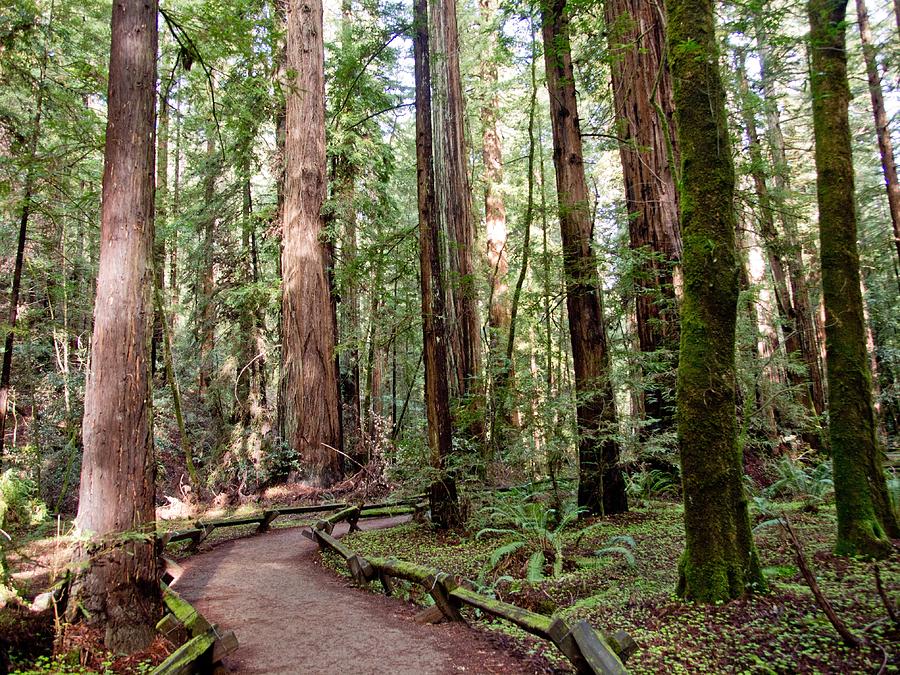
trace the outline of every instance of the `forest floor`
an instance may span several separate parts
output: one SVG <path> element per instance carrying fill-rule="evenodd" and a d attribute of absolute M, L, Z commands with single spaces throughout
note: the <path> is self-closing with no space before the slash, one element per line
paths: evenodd
<path fill-rule="evenodd" d="M 301 528 L 292 528 L 226 542 L 183 561 L 183 572 L 172 586 L 210 620 L 236 632 L 240 648 L 225 662 L 235 672 L 245 674 L 308 672 L 326 675 L 350 672 L 395 674 L 492 673 L 528 673 L 548 671 L 549 666 L 542 657 L 526 655 L 511 638 L 481 630 L 471 630 L 460 624 L 423 625 L 412 621 L 416 610 L 412 605 L 354 588 L 322 566 L 316 545 L 301 535 Z M 399 524 L 401 519 L 366 521 L 360 524 L 365 530 Z M 345 525 L 335 529 L 339 535 L 346 531 Z"/>
<path fill-rule="evenodd" d="M 793 549 L 777 525 L 759 527 L 755 535 L 769 591 L 725 604 L 708 606 L 685 603 L 675 597 L 678 559 L 683 548 L 682 505 L 668 502 L 644 502 L 627 514 L 574 525 L 565 535 L 563 575 L 530 583 L 524 580 L 531 547 L 523 547 L 488 574 L 483 574 L 493 551 L 517 538 L 506 533 L 477 537 L 472 534 L 437 535 L 427 526 L 410 523 L 386 530 L 349 534 L 344 541 L 361 556 L 396 556 L 476 580 L 497 598 L 546 614 L 554 613 L 567 619 L 587 619 L 595 628 L 627 630 L 639 646 L 626 665 L 632 673 L 900 673 L 900 629 L 890 622 L 876 587 L 871 563 L 834 556 L 835 513 L 833 504 L 821 506 L 813 513 L 804 502 L 777 503 L 772 506 L 788 513 L 822 589 L 850 630 L 869 641 L 860 651 L 846 648 L 814 600 L 799 571 Z M 879 564 L 884 587 L 895 606 L 900 592 L 900 555 Z M 501 622 L 483 618 L 476 623 L 521 638 L 521 632 Z M 537 652 L 563 667 L 550 643 L 536 643 Z M 592 563 L 582 569 L 575 563 L 587 559 Z M 610 552 L 597 556 L 595 552 L 604 546 Z M 767 517 L 759 514 L 756 522 L 765 524 Z M 343 573 L 344 566 L 333 563 L 336 570 Z M 629 557 L 614 549 L 628 549 Z M 585 525 L 597 525 L 584 533 Z"/>
<path fill-rule="evenodd" d="M 812 505 L 802 501 L 768 503 L 768 512 L 754 514 L 755 535 L 769 590 L 728 604 L 701 606 L 676 599 L 677 562 L 683 547 L 682 506 L 674 501 L 635 501 L 629 514 L 574 523 L 562 532 L 563 574 L 552 576 L 552 552 L 548 554 L 544 580 L 527 582 L 528 560 L 536 548 L 531 541 L 487 572 L 498 549 L 517 540 L 516 533 L 476 533 L 492 523 L 489 509 L 473 507 L 468 531 L 440 534 L 423 524 L 395 520 L 363 521 L 364 531 L 346 535 L 345 542 L 362 556 L 380 555 L 430 565 L 476 582 L 482 592 L 538 612 L 589 621 L 596 628 L 628 630 L 639 646 L 627 665 L 632 673 L 795 673 L 900 673 L 900 629 L 891 623 L 876 588 L 872 563 L 834 556 L 835 513 L 833 504 Z M 230 664 L 242 673 L 313 672 L 532 673 L 569 671 L 568 664 L 551 644 L 536 639 L 503 622 L 468 612 L 469 628 L 459 625 L 423 626 L 412 621 L 419 608 L 431 600 L 419 587 L 399 585 L 396 599 L 354 587 L 343 562 L 319 550 L 300 533 L 306 518 L 279 518 L 269 533 L 256 536 L 253 525 L 216 530 L 194 555 L 175 546 L 171 552 L 185 568 L 175 586 L 223 628 L 235 630 L 241 645 Z M 789 515 L 820 586 L 846 625 L 867 643 L 861 651 L 845 648 L 801 577 L 793 549 L 778 526 L 765 524 L 781 511 Z M 45 588 L 48 569 L 60 566 L 64 557 L 60 539 L 47 533 L 9 557 L 19 585 L 34 594 Z M 886 594 L 896 606 L 900 592 L 900 555 L 879 563 Z"/>

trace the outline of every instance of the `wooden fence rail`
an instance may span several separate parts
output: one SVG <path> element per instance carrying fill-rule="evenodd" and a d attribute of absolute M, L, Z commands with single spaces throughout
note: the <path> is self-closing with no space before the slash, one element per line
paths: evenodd
<path fill-rule="evenodd" d="M 347 519 L 351 524 L 351 529 L 355 529 L 356 521 L 360 518 L 388 517 L 414 512 L 425 495 L 418 495 L 406 499 L 370 504 L 360 506 L 343 503 L 332 503 L 283 507 L 269 509 L 251 515 L 220 519 L 195 521 L 192 527 L 157 534 L 163 548 L 172 543 L 189 540 L 191 550 L 196 549 L 215 530 L 221 528 L 257 524 L 257 533 L 266 532 L 274 520 L 281 516 L 336 512 L 319 522 L 336 523 Z M 355 514 L 356 519 L 350 518 Z"/>
<path fill-rule="evenodd" d="M 320 547 L 332 550 L 346 561 L 354 580 L 364 585 L 374 580 L 379 580 L 385 592 L 391 595 L 393 588 L 392 579 L 403 579 L 420 585 L 428 591 L 444 618 L 453 621 L 463 621 L 459 607 L 465 605 L 510 622 L 530 633 L 553 642 L 581 674 L 623 675 L 627 673 L 624 663 L 638 646 L 626 632 L 621 630 L 611 633 L 595 631 L 584 619 L 569 625 L 565 620 L 536 613 L 477 593 L 472 584 L 435 568 L 394 559 L 376 557 L 364 558 L 331 535 L 334 525 L 342 519 L 359 518 L 360 510 L 346 509 L 316 523 L 311 529 L 309 537 L 317 541 Z"/>
<path fill-rule="evenodd" d="M 228 671 L 221 664 L 222 659 L 238 647 L 237 639 L 233 631 L 220 632 L 217 625 L 209 623 L 197 610 L 166 584 L 162 582 L 163 599 L 167 612 L 157 624 L 157 630 L 168 637 L 182 628 L 187 635 L 186 641 L 178 648 L 161 664 L 152 671 L 152 675 L 189 675 L 193 673 L 224 673 Z"/>

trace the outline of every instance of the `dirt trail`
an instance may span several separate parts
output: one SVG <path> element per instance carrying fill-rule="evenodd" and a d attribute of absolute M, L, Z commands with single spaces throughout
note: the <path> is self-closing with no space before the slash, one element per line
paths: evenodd
<path fill-rule="evenodd" d="M 181 563 L 185 571 L 173 586 L 200 610 L 209 620 L 235 632 L 241 646 L 225 662 L 234 671 L 245 674 L 280 673 L 325 675 L 351 673 L 371 673 L 423 675 L 453 673 L 530 673 L 544 671 L 543 664 L 512 653 L 495 644 L 496 639 L 460 624 L 420 625 L 411 620 L 416 611 L 408 604 L 355 588 L 319 565 L 316 545 L 302 535 L 299 527 L 227 542 Z M 362 522 L 363 529 L 393 525 L 392 519 Z M 335 532 L 346 531 L 346 524 Z"/>

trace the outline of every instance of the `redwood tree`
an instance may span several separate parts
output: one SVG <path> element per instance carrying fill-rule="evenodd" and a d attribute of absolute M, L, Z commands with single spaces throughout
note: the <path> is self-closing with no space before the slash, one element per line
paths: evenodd
<path fill-rule="evenodd" d="M 610 361 L 597 262 L 591 244 L 591 219 L 585 175 L 569 35 L 569 18 L 565 0 L 545 0 L 541 7 L 547 84 L 550 100 L 559 215 L 562 238 L 569 330 L 574 364 L 579 448 L 579 477 L 578 504 L 592 513 L 611 514 L 628 510 L 623 476 L 618 463 L 619 451 L 616 407 L 610 376 Z"/>
<path fill-rule="evenodd" d="M 455 0 L 431 0 L 433 9 L 434 40 L 437 57 L 432 65 L 435 76 L 434 88 L 437 99 L 434 111 L 434 121 L 440 132 L 435 138 L 434 153 L 437 217 L 447 233 L 451 305 L 447 308 L 453 311 L 453 325 L 449 325 L 453 359 L 452 370 L 456 396 L 464 398 L 476 395 L 481 365 L 481 349 L 475 274 L 475 235 L 468 161 L 465 142 L 465 110 L 459 56 L 459 40 Z"/>
<path fill-rule="evenodd" d="M 431 117 L 431 88 L 427 0 L 414 0 L 414 42 L 416 101 L 416 138 L 417 184 L 419 222 L 419 247 L 423 332 L 423 350 L 425 366 L 425 400 L 432 469 L 435 473 L 430 492 L 431 519 L 439 529 L 457 526 L 460 519 L 455 481 L 447 468 L 447 461 L 452 449 L 452 436 L 449 397 L 446 330 L 444 320 L 445 302 L 443 294 L 433 168 L 433 139 Z"/>
<path fill-rule="evenodd" d="M 861 291 L 850 128 L 845 25 L 847 0 L 810 0 L 808 7 L 811 31 L 811 75 L 823 294 L 826 317 L 825 321 L 829 427 L 838 522 L 837 552 L 849 555 L 884 555 L 892 549 L 888 537 L 900 537 L 900 529 L 889 502 L 878 440 L 872 393 L 872 380 L 866 344 L 864 308 Z"/>
<path fill-rule="evenodd" d="M 299 456 L 307 479 L 311 484 L 328 486 L 342 476 L 341 447 L 340 402 L 337 372 L 335 366 L 336 322 L 328 270 L 329 255 L 321 238 L 323 227 L 322 207 L 326 191 L 323 12 L 321 0 L 295 1 L 289 3 L 287 19 L 286 71 L 290 80 L 286 89 L 286 122 L 282 227 L 282 375 L 280 413 L 282 437 Z"/>
<path fill-rule="evenodd" d="M 709 602 L 723 601 L 740 596 L 762 581 L 758 559 L 754 548 L 743 481 L 742 455 L 736 436 L 735 375 L 735 338 L 738 292 L 738 265 L 735 242 L 736 215 L 734 205 L 735 180 L 725 106 L 725 95 L 720 77 L 713 0 L 667 0 L 669 50 L 681 162 L 680 208 L 683 239 L 683 269 L 684 281 L 677 389 L 677 427 L 683 483 L 686 545 L 679 567 L 678 593 L 688 599 Z"/>
<path fill-rule="evenodd" d="M 133 0 L 113 3 L 108 93 L 108 114 L 102 194 L 100 259 L 96 290 L 90 373 L 86 384 L 83 429 L 84 448 L 76 529 L 88 540 L 78 549 L 82 563 L 70 599 L 71 617 L 82 611 L 86 622 L 103 628 L 105 645 L 113 651 L 130 652 L 144 648 L 154 639 L 156 622 L 161 614 L 158 565 L 155 547 L 155 463 L 151 430 L 150 351 L 153 312 L 154 174 L 154 131 L 156 98 L 157 2 Z"/>
<path fill-rule="evenodd" d="M 616 120 L 629 220 L 630 245 L 638 254 L 635 277 L 637 331 L 641 353 L 650 354 L 663 350 L 662 358 L 654 365 L 648 360 L 643 375 L 647 381 L 643 395 L 643 412 L 651 423 L 644 428 L 649 431 L 665 431 L 674 428 L 674 370 L 676 365 L 679 333 L 674 279 L 682 249 L 674 168 L 676 149 L 671 79 L 665 59 L 665 17 L 661 4 L 640 0 L 606 0 L 606 8 Z"/>

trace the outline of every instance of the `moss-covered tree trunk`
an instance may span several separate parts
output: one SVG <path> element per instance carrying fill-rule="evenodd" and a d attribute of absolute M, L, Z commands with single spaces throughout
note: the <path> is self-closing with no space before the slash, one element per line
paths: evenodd
<path fill-rule="evenodd" d="M 900 536 L 900 530 L 890 508 L 877 438 L 872 392 L 872 380 L 866 347 L 865 323 L 861 290 L 854 192 L 854 178 L 848 108 L 850 95 L 847 74 L 845 31 L 846 0 L 810 0 L 808 7 L 811 31 L 811 75 L 823 294 L 826 316 L 826 353 L 830 433 L 838 522 L 837 552 L 850 555 L 882 555 L 891 548 L 887 536 Z"/>
<path fill-rule="evenodd" d="M 683 244 L 684 297 L 681 312 L 681 333 L 677 391 L 677 427 L 682 469 L 685 510 L 686 547 L 680 564 L 679 595 L 688 599 L 707 602 L 722 601 L 738 597 L 762 581 L 751 533 L 743 480 L 742 456 L 736 441 L 735 390 L 735 330 L 738 293 L 738 268 L 735 243 L 734 170 L 726 119 L 725 98 L 719 72 L 712 0 L 667 0 L 668 39 L 681 161 L 680 201 Z"/>

